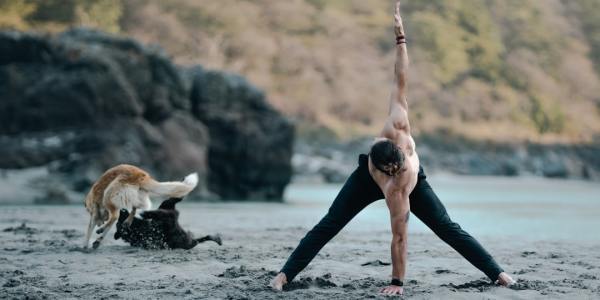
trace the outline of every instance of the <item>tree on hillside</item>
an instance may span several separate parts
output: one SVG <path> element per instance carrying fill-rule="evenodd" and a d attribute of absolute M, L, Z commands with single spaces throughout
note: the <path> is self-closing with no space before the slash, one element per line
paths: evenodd
<path fill-rule="evenodd" d="M 86 26 L 100 29 L 106 31 L 115 33 L 120 31 L 119 23 L 122 14 L 123 6 L 121 0 L 47 0 L 43 1 L 27 0 L 0 0 L 0 28 L 7 28 L 21 30 L 59 31 L 71 26 Z"/>

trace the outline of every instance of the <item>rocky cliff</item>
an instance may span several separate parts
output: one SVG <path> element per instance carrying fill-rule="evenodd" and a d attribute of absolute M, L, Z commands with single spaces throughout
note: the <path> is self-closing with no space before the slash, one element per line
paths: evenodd
<path fill-rule="evenodd" d="M 142 45 L 134 40 L 85 29 L 73 29 L 57 35 L 45 35 L 17 32 L 0 32 L 0 167 L 4 174 L 35 167 L 47 170 L 42 177 L 30 178 L 43 193 L 40 198 L 72 195 L 71 191 L 84 192 L 104 170 L 118 163 L 131 163 L 147 169 L 159 180 L 178 179 L 193 171 L 199 172 L 203 183 L 196 195 L 211 195 L 229 199 L 281 199 L 283 189 L 290 179 L 293 132 L 293 125 L 266 102 L 264 94 L 241 77 L 214 71 L 206 71 L 199 67 L 184 69 L 173 64 L 161 49 Z"/>

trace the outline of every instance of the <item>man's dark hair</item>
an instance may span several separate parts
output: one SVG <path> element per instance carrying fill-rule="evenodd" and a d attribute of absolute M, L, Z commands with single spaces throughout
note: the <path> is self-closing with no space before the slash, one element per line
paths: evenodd
<path fill-rule="evenodd" d="M 390 140 L 386 139 L 375 143 L 371 148 L 369 155 L 374 166 L 379 170 L 389 176 L 395 176 L 404 171 L 404 165 L 405 157 L 402 151 Z"/>

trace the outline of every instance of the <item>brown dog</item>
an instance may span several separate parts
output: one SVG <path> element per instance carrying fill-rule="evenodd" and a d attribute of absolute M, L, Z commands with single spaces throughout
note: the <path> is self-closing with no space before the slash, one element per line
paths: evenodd
<path fill-rule="evenodd" d="M 146 210 L 151 208 L 150 195 L 165 197 L 183 197 L 193 190 L 198 182 L 197 173 L 193 173 L 185 177 L 184 182 L 159 182 L 155 180 L 145 171 L 135 166 L 122 164 L 107 170 L 92 187 L 85 200 L 85 206 L 90 215 L 90 219 L 85 240 L 84 248 L 88 247 L 92 232 L 95 226 L 103 225 L 96 232 L 100 235 L 92 245 L 95 250 L 119 217 L 119 213 L 122 208 L 130 210 L 130 214 L 126 221 L 127 225 L 131 224 L 138 208 Z"/>

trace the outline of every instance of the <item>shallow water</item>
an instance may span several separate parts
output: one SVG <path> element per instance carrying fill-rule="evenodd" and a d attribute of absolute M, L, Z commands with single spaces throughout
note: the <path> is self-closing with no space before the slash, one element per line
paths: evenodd
<path fill-rule="evenodd" d="M 517 177 L 513 178 L 434 175 L 428 179 L 432 187 L 447 209 L 452 219 L 474 236 L 496 236 L 522 238 L 534 240 L 546 240 L 585 241 L 600 242 L 600 184 L 592 182 Z M 322 184 L 291 184 L 286 191 L 286 200 L 290 205 L 300 208 L 312 207 L 324 214 L 342 185 Z M 377 201 L 361 212 L 348 226 L 348 230 L 382 230 L 389 227 L 389 218 L 387 209 L 384 201 Z M 411 232 L 429 232 L 428 228 L 414 216 L 409 226 Z"/>
<path fill-rule="evenodd" d="M 452 219 L 471 234 L 477 237 L 510 237 L 534 241 L 540 240 L 586 242 L 600 243 L 600 183 L 572 180 L 560 180 L 520 177 L 484 177 L 435 174 L 428 178 L 430 184 L 446 207 Z M 341 188 L 342 184 L 315 184 L 295 183 L 287 187 L 285 194 L 285 203 L 245 202 L 232 202 L 198 203 L 184 201 L 179 206 L 183 216 L 190 214 L 197 209 L 204 210 L 225 219 L 231 219 L 231 212 L 244 212 L 230 222 L 233 227 L 239 222 L 251 222 L 258 226 L 273 227 L 299 227 L 310 228 L 322 217 Z M 366 231 L 376 233 L 389 232 L 389 214 L 385 203 L 382 199 L 370 205 L 364 210 L 344 229 L 344 233 L 362 232 Z M 19 198 L 9 198 L 13 201 L 0 201 L 3 205 L 3 209 L 33 209 L 30 205 L 23 206 Z M 415 217 L 410 219 L 409 229 L 412 232 L 431 232 L 428 228 Z M 274 224 L 272 215 L 277 215 L 284 224 Z M 45 211 L 46 207 L 37 205 L 34 211 Z M 154 199 L 154 208 L 160 204 L 159 199 Z M 81 208 L 81 213 L 86 214 L 82 206 L 77 202 L 76 206 Z M 56 208 L 50 205 L 47 209 Z"/>

